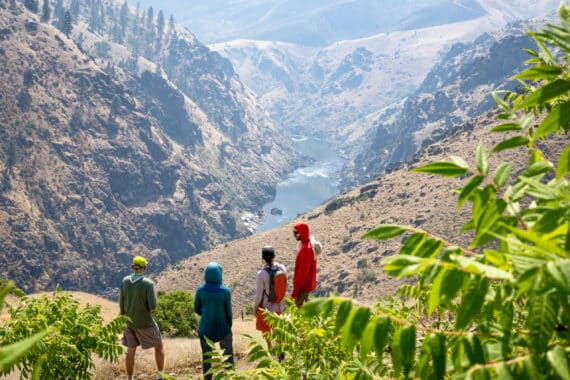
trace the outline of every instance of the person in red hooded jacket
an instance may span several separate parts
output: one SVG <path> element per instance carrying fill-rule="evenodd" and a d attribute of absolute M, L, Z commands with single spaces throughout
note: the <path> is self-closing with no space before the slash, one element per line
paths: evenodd
<path fill-rule="evenodd" d="M 300 247 L 296 256 L 293 280 L 293 288 L 291 296 L 295 301 L 296 307 L 301 307 L 308 299 L 309 293 L 316 288 L 316 278 L 317 264 L 314 252 L 311 243 L 309 226 L 304 222 L 295 223 L 293 231 L 296 240 L 300 242 Z"/>

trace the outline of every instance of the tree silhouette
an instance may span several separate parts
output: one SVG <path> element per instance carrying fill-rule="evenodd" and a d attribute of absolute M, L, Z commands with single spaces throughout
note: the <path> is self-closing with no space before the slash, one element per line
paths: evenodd
<path fill-rule="evenodd" d="M 174 33 L 175 29 L 175 21 L 173 16 L 171 13 L 169 20 L 169 33 Z"/>
<path fill-rule="evenodd" d="M 162 10 L 159 10 L 157 18 L 157 24 L 158 40 L 160 41 L 162 38 L 164 31 L 165 23 L 164 14 Z"/>
<path fill-rule="evenodd" d="M 114 120 L 117 115 L 119 114 L 121 105 L 121 100 L 119 96 L 118 95 L 114 95 L 112 99 L 109 116 L 109 121 L 110 121 Z"/>
<path fill-rule="evenodd" d="M 77 21 L 79 18 L 80 11 L 81 7 L 81 4 L 80 0 L 72 0 L 70 9 L 73 20 Z"/>
<path fill-rule="evenodd" d="M 55 26 L 61 31 L 63 31 L 63 25 L 64 21 L 65 11 L 63 3 L 63 0 L 57 0 L 54 9 L 53 15 L 56 20 Z"/>
<path fill-rule="evenodd" d="M 120 14 L 120 24 L 122 36 L 120 36 L 124 39 L 126 29 L 128 20 L 129 10 L 127 2 L 125 1 L 121 7 Z"/>
<path fill-rule="evenodd" d="M 147 26 L 148 28 L 152 28 L 153 26 L 154 15 L 154 11 L 152 6 L 150 6 L 147 12 Z"/>
<path fill-rule="evenodd" d="M 48 22 L 50 21 L 51 13 L 51 9 L 49 4 L 49 0 L 44 0 L 42 10 L 41 21 L 44 22 Z"/>
<path fill-rule="evenodd" d="M 25 112 L 29 110 L 31 106 L 32 102 L 32 98 L 28 91 L 22 91 L 18 96 L 17 101 L 18 107 L 19 107 L 21 111 Z"/>
<path fill-rule="evenodd" d="M 34 13 L 38 13 L 39 8 L 37 0 L 25 0 L 24 3 L 25 7 L 29 10 Z"/>
<path fill-rule="evenodd" d="M 69 37 L 73 29 L 72 18 L 71 14 L 69 10 L 66 10 L 64 15 L 62 32 L 68 37 Z"/>
<path fill-rule="evenodd" d="M 82 112 L 84 106 L 89 94 L 89 90 L 90 84 L 88 80 L 82 75 L 79 78 L 79 79 L 77 84 L 79 88 L 79 111 Z"/>
<path fill-rule="evenodd" d="M 34 84 L 34 74 L 33 70 L 26 70 L 24 73 L 23 78 L 23 82 L 24 86 L 28 87 Z"/>
<path fill-rule="evenodd" d="M 17 160 L 17 156 L 16 149 L 13 143 L 14 142 L 10 142 L 7 153 L 7 160 L 6 164 L 8 171 L 11 171 L 12 169 L 15 165 Z"/>

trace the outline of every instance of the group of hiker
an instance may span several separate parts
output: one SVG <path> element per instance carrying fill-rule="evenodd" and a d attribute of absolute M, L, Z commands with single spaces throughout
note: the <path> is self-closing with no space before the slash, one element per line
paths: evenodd
<path fill-rule="evenodd" d="M 130 320 L 124 329 L 122 344 L 127 347 L 126 366 L 128 380 L 133 380 L 136 350 L 139 345 L 142 349 L 153 348 L 159 379 L 163 379 L 160 374 L 164 369 L 165 356 L 161 333 L 151 314 L 157 305 L 153 282 L 144 275 L 147 268 L 147 260 L 140 255 L 133 258 L 131 266 L 133 273 L 123 279 L 120 291 L 120 314 L 128 316 Z M 198 332 L 202 353 L 202 371 L 206 380 L 212 379 L 212 375 L 207 373 L 211 367 L 207 360 L 212 349 L 208 341 L 218 343 L 229 363 L 234 364 L 233 352 L 231 290 L 222 283 L 223 269 L 219 263 L 211 262 L 204 269 L 204 283 L 197 288 L 194 299 L 194 310 L 200 317 Z M 271 329 L 264 316 L 263 309 L 278 314 L 285 310 L 284 292 L 286 288 L 287 271 L 285 266 L 275 261 L 275 249 L 269 245 L 261 249 L 263 268 L 256 273 L 256 291 L 254 305 L 256 312 L 256 329 L 261 331 L 269 346 L 268 333 Z M 295 260 L 291 297 L 299 308 L 308 300 L 310 292 L 316 288 L 317 255 L 321 252 L 321 244 L 310 235 L 309 227 L 305 222 L 294 223 L 293 230 L 294 237 L 300 244 Z M 284 278 L 285 283 L 277 281 L 278 277 Z"/>

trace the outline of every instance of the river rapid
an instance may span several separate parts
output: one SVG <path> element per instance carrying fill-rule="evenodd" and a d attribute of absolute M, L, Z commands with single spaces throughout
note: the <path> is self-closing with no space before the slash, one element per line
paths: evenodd
<path fill-rule="evenodd" d="M 299 168 L 278 183 L 276 187 L 276 195 L 274 200 L 266 204 L 263 208 L 263 218 L 260 224 L 255 228 L 255 232 L 263 232 L 280 226 L 292 220 L 299 215 L 317 207 L 339 193 L 339 184 L 338 177 L 343 164 L 343 160 L 333 144 L 328 141 L 314 137 L 295 135 L 292 138 L 298 150 L 314 160 L 304 167 Z"/>

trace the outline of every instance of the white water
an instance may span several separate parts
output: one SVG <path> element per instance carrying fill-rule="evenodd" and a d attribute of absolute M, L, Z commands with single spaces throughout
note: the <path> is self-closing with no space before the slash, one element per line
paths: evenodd
<path fill-rule="evenodd" d="M 298 215 L 315 208 L 338 193 L 338 175 L 343 163 L 339 154 L 331 143 L 321 139 L 303 136 L 293 136 L 293 140 L 297 146 L 298 150 L 316 160 L 308 166 L 297 169 L 276 186 L 276 196 L 274 200 L 263 207 L 264 219 L 260 225 L 256 228 L 256 232 L 262 232 L 282 225 L 292 220 Z M 271 215 L 270 210 L 273 208 L 281 209 L 283 213 L 279 215 Z"/>

